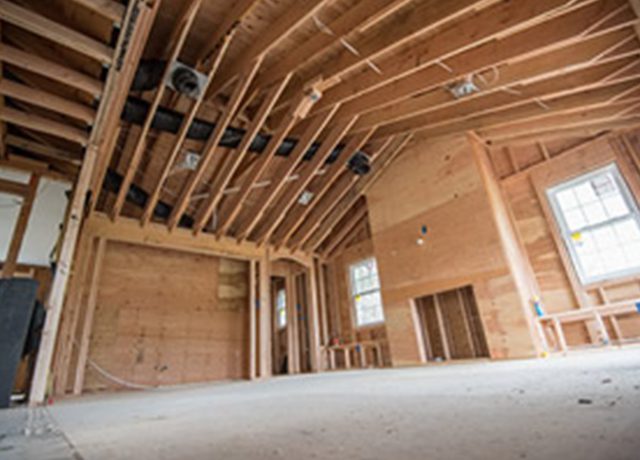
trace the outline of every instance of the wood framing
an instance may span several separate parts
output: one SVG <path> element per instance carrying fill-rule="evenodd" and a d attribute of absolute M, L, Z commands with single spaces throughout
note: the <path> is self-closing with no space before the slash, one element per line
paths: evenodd
<path fill-rule="evenodd" d="M 9 278 L 14 275 L 17 265 L 20 252 L 35 199 L 40 181 L 40 177 L 36 174 L 32 174 L 28 184 L 22 195 L 22 201 L 17 219 L 15 223 L 11 240 L 2 269 L 2 278 Z"/>

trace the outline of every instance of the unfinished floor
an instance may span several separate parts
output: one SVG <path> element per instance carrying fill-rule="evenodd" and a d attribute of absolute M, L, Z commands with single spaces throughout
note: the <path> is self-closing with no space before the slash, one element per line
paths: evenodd
<path fill-rule="evenodd" d="M 341 372 L 273 379 L 265 382 L 202 385 L 153 391 L 89 396 L 57 403 L 32 415 L 31 428 L 44 432 L 26 437 L 20 433 L 30 416 L 25 408 L 0 412 L 0 457 L 4 459 L 42 459 L 81 458 L 89 460 L 114 459 L 300 459 L 304 458 L 391 459 L 581 459 L 633 460 L 640 451 L 640 347 L 611 352 L 594 351 L 571 357 L 540 360 L 464 363 L 458 365 L 384 370 Z"/>

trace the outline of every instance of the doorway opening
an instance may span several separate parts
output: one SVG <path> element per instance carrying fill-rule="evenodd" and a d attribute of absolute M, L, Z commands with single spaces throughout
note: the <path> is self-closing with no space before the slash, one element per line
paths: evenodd
<path fill-rule="evenodd" d="M 424 355 L 427 361 L 435 362 L 456 359 L 469 359 L 489 357 L 489 353 L 485 335 L 472 286 L 463 287 L 422 297 L 415 300 L 416 311 L 422 337 L 422 344 L 424 351 Z"/>

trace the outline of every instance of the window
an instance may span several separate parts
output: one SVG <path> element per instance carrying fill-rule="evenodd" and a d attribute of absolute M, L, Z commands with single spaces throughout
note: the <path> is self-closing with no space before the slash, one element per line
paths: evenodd
<path fill-rule="evenodd" d="M 284 288 L 282 288 L 277 290 L 276 295 L 276 311 L 277 325 L 279 329 L 285 328 L 287 324 L 286 303 L 286 292 Z"/>
<path fill-rule="evenodd" d="M 617 165 L 613 164 L 606 167 L 551 188 L 547 192 L 563 238 L 582 283 L 586 284 L 640 272 L 640 217 L 637 206 L 620 174 Z"/>
<path fill-rule="evenodd" d="M 351 265 L 350 269 L 351 289 L 356 315 L 356 324 L 358 327 L 383 322 L 384 318 L 377 267 L 375 259 L 370 258 Z"/>

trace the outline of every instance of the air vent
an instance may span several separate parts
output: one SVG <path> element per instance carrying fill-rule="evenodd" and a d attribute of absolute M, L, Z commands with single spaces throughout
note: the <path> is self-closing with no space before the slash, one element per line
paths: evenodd
<path fill-rule="evenodd" d="M 194 99 L 198 98 L 202 90 L 207 85 L 207 77 L 203 74 L 175 60 L 171 65 L 171 70 L 165 83 L 174 90 L 189 97 Z"/>
<path fill-rule="evenodd" d="M 362 176 L 368 174 L 371 168 L 369 156 L 362 151 L 358 151 L 350 158 L 347 165 L 350 171 L 357 175 Z"/>

